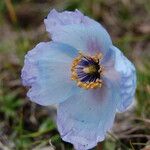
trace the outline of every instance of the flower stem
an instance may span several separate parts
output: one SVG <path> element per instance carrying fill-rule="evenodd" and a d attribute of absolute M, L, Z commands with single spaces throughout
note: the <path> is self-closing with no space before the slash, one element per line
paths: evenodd
<path fill-rule="evenodd" d="M 97 150 L 103 150 L 103 146 L 102 143 L 98 143 L 97 148 Z"/>

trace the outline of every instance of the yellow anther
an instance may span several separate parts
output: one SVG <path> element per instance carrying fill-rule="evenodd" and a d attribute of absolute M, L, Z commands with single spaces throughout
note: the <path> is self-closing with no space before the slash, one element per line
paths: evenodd
<path fill-rule="evenodd" d="M 100 61 L 103 57 L 102 53 L 99 53 L 97 57 L 98 57 L 98 58 Z"/>
<path fill-rule="evenodd" d="M 77 86 L 81 86 L 83 83 L 80 81 L 78 81 L 77 84 Z"/>

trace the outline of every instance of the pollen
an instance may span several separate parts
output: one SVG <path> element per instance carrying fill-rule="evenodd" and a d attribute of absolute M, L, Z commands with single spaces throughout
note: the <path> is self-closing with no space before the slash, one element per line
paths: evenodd
<path fill-rule="evenodd" d="M 103 87 L 102 86 L 102 82 L 101 75 L 102 77 L 103 68 L 100 64 L 100 62 L 102 58 L 102 54 L 100 53 L 97 54 L 93 56 L 85 55 L 81 53 L 83 52 L 79 52 L 79 55 L 73 60 L 71 68 L 71 79 L 75 81 L 76 81 L 78 87 L 80 87 L 87 90 L 91 89 L 95 89 Z"/>

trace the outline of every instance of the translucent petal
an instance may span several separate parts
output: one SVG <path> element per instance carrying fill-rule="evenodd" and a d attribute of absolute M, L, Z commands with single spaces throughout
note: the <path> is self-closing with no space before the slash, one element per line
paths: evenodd
<path fill-rule="evenodd" d="M 72 46 L 79 50 L 87 51 L 92 54 L 94 54 L 100 51 L 101 52 L 105 55 L 109 48 L 112 43 L 109 35 L 105 29 L 97 22 L 85 16 L 80 12 L 76 10 L 75 12 L 66 12 L 58 13 L 57 11 L 53 10 L 52 10 L 45 21 L 47 31 L 49 32 L 53 41 L 61 42 Z"/>
<path fill-rule="evenodd" d="M 50 34 L 54 34 L 52 33 L 58 30 L 62 27 L 70 25 L 76 25 L 74 24 L 78 25 L 83 24 L 89 26 L 95 24 L 95 25 L 99 25 L 99 23 L 88 17 L 83 15 L 79 10 L 72 11 L 68 11 L 58 12 L 55 9 L 51 10 L 47 17 L 44 19 L 45 27 L 46 25 L 46 29 Z"/>
<path fill-rule="evenodd" d="M 121 99 L 119 104 L 117 108 L 119 112 L 120 111 L 124 111 L 132 104 L 135 92 L 136 86 L 136 73 L 134 65 L 127 59 L 119 49 L 113 46 L 112 49 L 113 51 L 114 49 L 115 55 L 115 67 L 116 71 L 120 74 L 120 80 L 121 78 L 120 85 L 120 95 Z"/>
<path fill-rule="evenodd" d="M 111 82 L 108 82 L 106 80 L 102 88 L 94 90 L 82 90 L 76 95 L 74 95 L 64 102 L 59 105 L 58 110 L 58 116 L 57 121 L 58 129 L 63 139 L 64 140 L 73 144 L 77 150 L 85 150 L 90 149 L 97 145 L 97 143 L 103 140 L 104 140 L 107 131 L 112 127 L 116 111 L 117 104 L 118 100 L 117 88 L 115 88 L 115 84 L 111 84 Z"/>
<path fill-rule="evenodd" d="M 24 85 L 27 86 L 31 87 L 27 94 L 30 99 L 35 102 L 41 105 L 46 105 L 55 104 L 63 101 L 67 98 L 72 94 L 74 93 L 76 88 L 74 87 L 73 83 L 70 78 L 70 66 L 72 61 L 72 57 L 75 57 L 77 52 L 75 49 L 64 44 L 50 42 L 44 43 L 44 42 L 39 44 L 34 48 L 30 51 L 28 53 L 25 57 L 25 61 L 24 66 L 22 70 L 22 80 Z"/>

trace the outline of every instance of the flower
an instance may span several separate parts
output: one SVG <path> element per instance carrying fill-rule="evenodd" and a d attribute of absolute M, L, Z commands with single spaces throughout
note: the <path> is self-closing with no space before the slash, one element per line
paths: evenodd
<path fill-rule="evenodd" d="M 131 104 L 134 96 L 136 85 L 136 75 L 134 66 L 123 54 L 118 48 L 113 45 L 110 37 L 106 30 L 102 26 L 102 25 L 86 16 L 83 15 L 80 11 L 76 10 L 74 12 L 66 11 L 60 13 L 55 10 L 52 10 L 44 21 L 48 32 L 52 40 L 51 42 L 43 42 L 38 44 L 37 46 L 27 53 L 21 75 L 24 86 L 30 87 L 27 95 L 29 99 L 41 105 L 47 105 L 58 104 L 57 117 L 57 126 L 63 140 L 72 143 L 77 150 L 86 150 L 96 146 L 96 144 L 104 139 L 106 135 L 106 132 L 110 130 L 112 126 L 116 112 L 124 112 Z"/>

